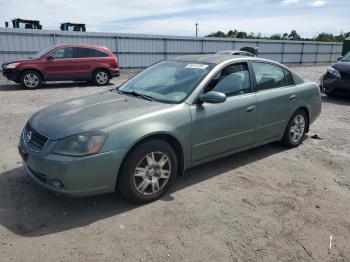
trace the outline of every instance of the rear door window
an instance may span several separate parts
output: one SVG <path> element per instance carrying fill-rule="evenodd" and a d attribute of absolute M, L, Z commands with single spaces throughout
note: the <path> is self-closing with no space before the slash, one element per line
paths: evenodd
<path fill-rule="evenodd" d="M 89 48 L 85 48 L 78 47 L 74 48 L 74 58 L 85 58 L 94 57 L 94 52 L 93 52 L 94 50 Z"/>
<path fill-rule="evenodd" d="M 290 71 L 285 69 L 284 70 L 284 71 L 287 83 L 288 86 L 295 85 L 295 83 L 292 75 Z"/>
<path fill-rule="evenodd" d="M 258 91 L 282 87 L 287 85 L 286 78 L 284 72 L 284 71 L 281 67 L 266 63 L 262 62 L 253 62 L 252 65 L 255 74 L 257 90 Z"/>

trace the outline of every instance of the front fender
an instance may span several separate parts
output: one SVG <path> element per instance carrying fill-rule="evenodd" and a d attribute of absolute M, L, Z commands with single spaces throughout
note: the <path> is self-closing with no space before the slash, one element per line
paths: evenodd
<path fill-rule="evenodd" d="M 130 151 L 134 146 L 143 140 L 155 135 L 168 135 L 176 139 L 181 146 L 184 154 L 185 163 L 183 164 L 187 165 L 187 159 L 190 159 L 191 149 L 191 118 L 188 104 L 178 104 L 162 110 L 159 112 L 155 112 L 130 119 L 114 125 L 105 130 L 109 135 L 107 140 L 102 149 L 104 151 L 111 151 L 117 149 L 125 150 L 126 153 Z"/>

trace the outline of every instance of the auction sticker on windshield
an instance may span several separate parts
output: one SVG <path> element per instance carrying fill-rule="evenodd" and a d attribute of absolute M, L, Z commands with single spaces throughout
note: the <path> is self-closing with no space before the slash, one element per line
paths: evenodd
<path fill-rule="evenodd" d="M 208 66 L 209 65 L 201 64 L 189 64 L 184 68 L 197 69 L 206 69 Z"/>

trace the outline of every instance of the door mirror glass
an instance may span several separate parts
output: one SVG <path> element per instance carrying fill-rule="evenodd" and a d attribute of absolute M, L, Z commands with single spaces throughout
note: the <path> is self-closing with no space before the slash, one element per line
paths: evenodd
<path fill-rule="evenodd" d="M 51 55 L 47 57 L 46 60 L 50 61 L 54 60 L 54 57 Z"/>
<path fill-rule="evenodd" d="M 221 103 L 226 101 L 226 95 L 220 92 L 214 91 L 210 91 L 209 93 L 203 94 L 199 96 L 199 101 L 203 103 L 213 103 L 211 104 Z"/>

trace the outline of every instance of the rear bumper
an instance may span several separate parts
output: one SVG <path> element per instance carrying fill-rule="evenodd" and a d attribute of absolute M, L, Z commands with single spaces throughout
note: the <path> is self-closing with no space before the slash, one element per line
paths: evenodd
<path fill-rule="evenodd" d="M 17 82 L 19 81 L 19 72 L 15 69 L 3 69 L 2 74 L 5 77 L 9 80 Z"/>

